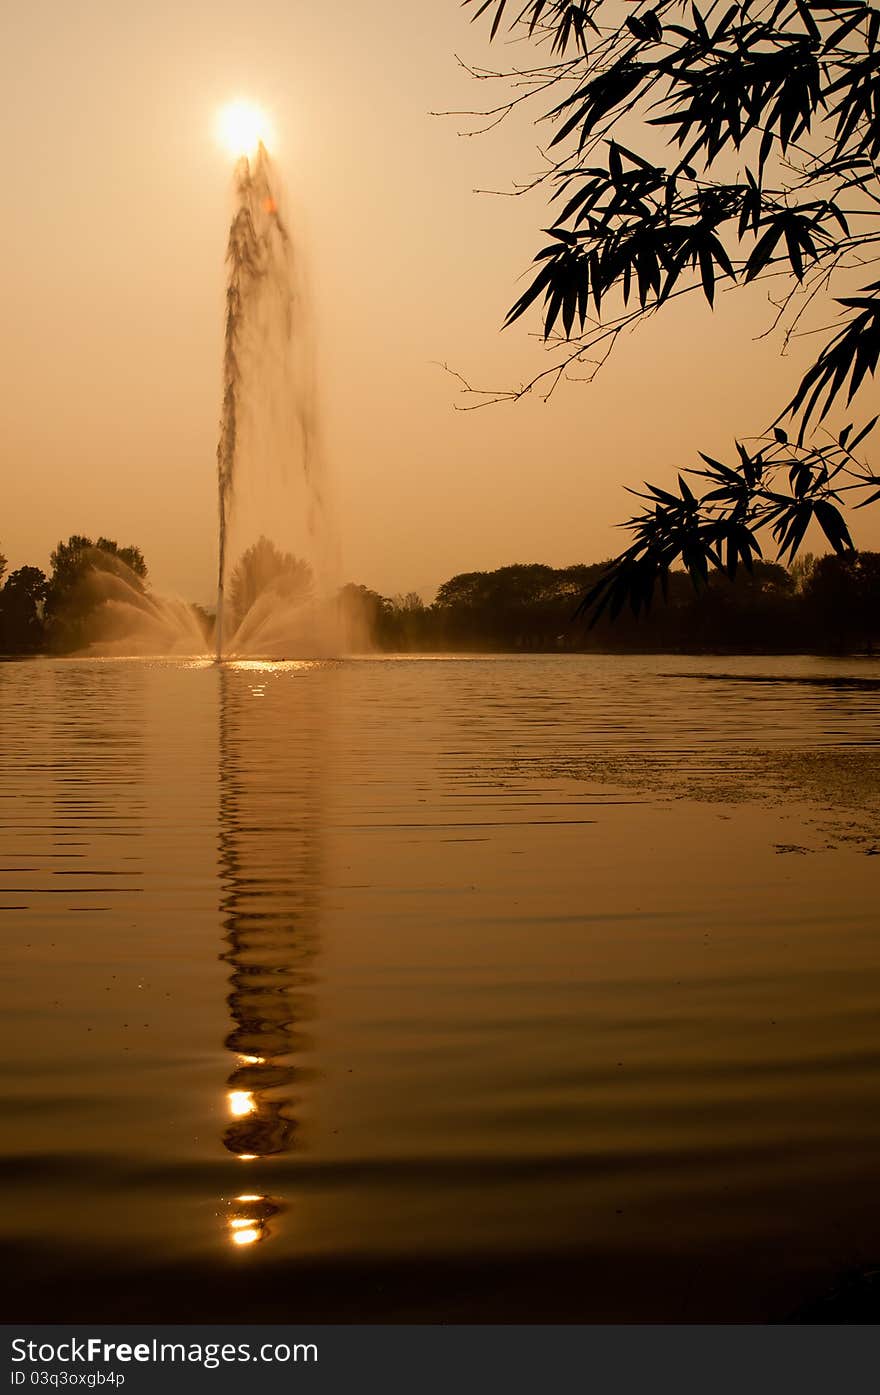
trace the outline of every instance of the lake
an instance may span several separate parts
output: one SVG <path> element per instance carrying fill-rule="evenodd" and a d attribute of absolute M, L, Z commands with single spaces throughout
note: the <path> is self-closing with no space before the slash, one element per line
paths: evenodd
<path fill-rule="evenodd" d="M 5 959 L 2 1099 L 6 1320 L 766 1322 L 785 1318 L 879 1255 L 880 1014 L 880 660 L 669 656 L 398 657 L 292 663 L 71 659 L 0 663 L 0 921 Z"/>

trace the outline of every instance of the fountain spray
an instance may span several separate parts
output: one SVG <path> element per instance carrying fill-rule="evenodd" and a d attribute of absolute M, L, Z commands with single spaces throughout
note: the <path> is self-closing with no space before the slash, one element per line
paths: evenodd
<path fill-rule="evenodd" d="M 264 143 L 257 142 L 253 154 L 240 157 L 235 167 L 235 204 L 228 237 L 222 408 L 217 454 L 219 521 L 216 657 L 242 652 L 297 657 L 328 644 L 326 612 L 335 577 L 335 552 L 325 494 L 325 482 L 319 438 L 314 343 L 304 262 L 282 215 L 280 179 Z M 290 580 L 298 568 L 311 577 L 308 602 L 291 594 Z M 275 559 L 276 569 L 252 566 L 247 587 L 242 584 L 241 567 L 256 559 Z M 259 571 L 262 585 L 253 588 Z"/>
<path fill-rule="evenodd" d="M 231 223 L 227 248 L 228 270 L 223 367 L 223 392 L 222 413 L 217 451 L 219 510 L 218 587 L 216 627 L 216 659 L 222 659 L 228 518 L 234 486 L 242 378 L 242 357 L 247 314 L 255 286 L 266 273 L 269 253 L 264 224 L 266 219 L 271 219 L 282 241 L 287 243 L 287 234 L 279 215 L 269 176 L 269 156 L 261 141 L 253 164 L 248 156 L 240 157 L 235 172 L 236 206 Z"/>

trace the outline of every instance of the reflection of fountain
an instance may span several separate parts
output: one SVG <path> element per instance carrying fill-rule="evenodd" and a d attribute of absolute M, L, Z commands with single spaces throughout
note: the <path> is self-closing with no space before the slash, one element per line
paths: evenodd
<path fill-rule="evenodd" d="M 229 233 L 222 415 L 218 448 L 219 546 L 216 653 L 286 656 L 330 652 L 335 644 L 327 595 L 330 588 L 327 513 L 318 437 L 314 361 L 308 301 L 301 263 L 282 213 L 278 175 L 262 143 L 253 159 L 241 157 L 235 171 L 235 207 Z M 230 589 L 237 568 L 255 545 L 274 550 L 278 558 L 300 556 L 316 576 L 318 599 L 298 588 L 277 587 L 277 571 L 253 592 L 246 611 L 232 605 Z"/>
<path fill-rule="evenodd" d="M 317 684 L 321 676 L 309 665 L 241 663 L 226 663 L 217 671 L 220 685 L 220 822 L 219 855 L 223 925 L 227 947 L 222 957 L 231 965 L 228 1002 L 233 1025 L 224 1043 L 236 1060 L 228 1079 L 226 1104 L 230 1119 L 223 1137 L 224 1146 L 247 1165 L 287 1152 L 296 1144 L 298 1063 L 308 1043 L 301 1026 L 312 1016 L 313 964 L 317 948 L 320 872 L 319 811 L 322 748 Z M 227 1217 L 231 1242 L 243 1246 L 264 1238 L 281 1203 L 251 1184 L 234 1200 Z"/>

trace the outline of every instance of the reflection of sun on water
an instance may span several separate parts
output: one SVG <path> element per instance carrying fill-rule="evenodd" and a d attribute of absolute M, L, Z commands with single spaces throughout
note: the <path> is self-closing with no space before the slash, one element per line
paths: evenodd
<path fill-rule="evenodd" d="M 239 1195 L 235 1199 L 231 1213 L 227 1218 L 229 1239 L 232 1244 L 239 1247 L 253 1244 L 265 1238 L 268 1234 L 268 1222 L 279 1210 L 278 1204 L 262 1194 L 249 1193 Z"/>
<path fill-rule="evenodd" d="M 255 1112 L 257 1106 L 252 1092 L 243 1090 L 233 1090 L 228 1092 L 228 1105 L 230 1113 L 235 1117 L 243 1117 Z"/>
<path fill-rule="evenodd" d="M 223 660 L 224 668 L 235 672 L 280 673 L 305 672 L 328 667 L 332 661 L 318 660 L 251 659 L 233 658 L 228 657 Z"/>
<path fill-rule="evenodd" d="M 242 1246 L 254 1243 L 258 1241 L 261 1233 L 260 1230 L 254 1227 L 246 1229 L 237 1229 L 233 1231 L 231 1237 L 232 1241 L 235 1245 Z"/>

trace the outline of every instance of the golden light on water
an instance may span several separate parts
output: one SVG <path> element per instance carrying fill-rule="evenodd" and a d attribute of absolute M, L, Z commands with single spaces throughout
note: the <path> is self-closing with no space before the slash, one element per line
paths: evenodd
<path fill-rule="evenodd" d="M 235 1197 L 234 1202 L 226 1219 L 228 1240 L 235 1246 L 251 1245 L 261 1240 L 267 1239 L 270 1233 L 269 1221 L 279 1210 L 279 1204 L 263 1194 L 253 1193 L 244 1193 Z"/>
<path fill-rule="evenodd" d="M 261 1235 L 261 1230 L 256 1227 L 250 1227 L 246 1229 L 237 1229 L 232 1232 L 231 1237 L 233 1243 L 238 1246 L 243 1246 L 252 1244 L 259 1240 Z"/>
<path fill-rule="evenodd" d="M 270 149 L 273 143 L 273 133 L 267 115 L 257 106 L 244 100 L 235 100 L 221 108 L 217 120 L 217 134 L 221 144 L 233 159 L 253 158 L 261 144 Z"/>
<path fill-rule="evenodd" d="M 230 1113 L 235 1117 L 243 1117 L 255 1112 L 257 1106 L 252 1092 L 243 1090 L 233 1090 L 228 1092 L 228 1105 Z"/>

